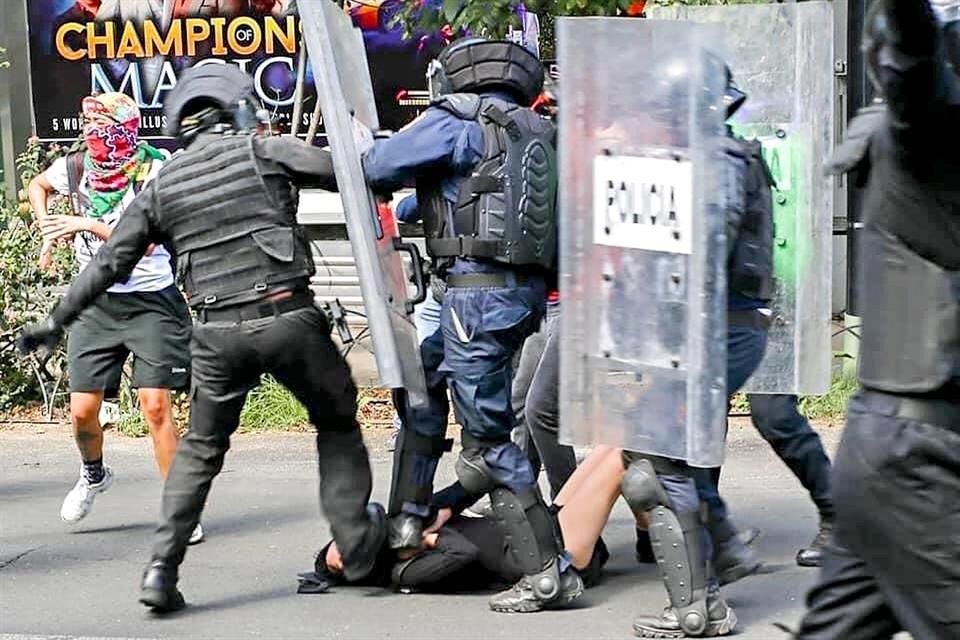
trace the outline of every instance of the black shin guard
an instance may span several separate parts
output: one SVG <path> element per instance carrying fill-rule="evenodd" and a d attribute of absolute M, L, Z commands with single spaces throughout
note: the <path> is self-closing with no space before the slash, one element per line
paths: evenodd
<path fill-rule="evenodd" d="M 402 512 L 403 504 L 408 503 L 427 506 L 431 503 L 433 492 L 433 476 L 441 456 L 452 448 L 452 440 L 427 438 L 418 434 L 407 428 L 401 428 L 397 439 L 394 455 L 388 513 L 391 517 Z"/>
<path fill-rule="evenodd" d="M 505 532 L 507 544 L 511 554 L 523 572 L 527 576 L 538 599 L 547 601 L 555 599 L 559 594 L 560 585 L 557 558 L 562 549 L 562 543 L 553 519 L 537 488 L 532 488 L 519 494 L 515 493 L 504 487 L 496 487 L 491 494 L 491 501 L 494 512 Z"/>
<path fill-rule="evenodd" d="M 628 464 L 621 486 L 623 494 L 634 511 L 646 511 L 650 522 L 649 533 L 653 549 L 672 607 L 676 610 L 679 623 L 684 632 L 693 636 L 702 635 L 708 624 L 706 589 L 708 567 L 706 561 L 705 532 L 698 512 L 677 514 L 658 479 L 652 463 L 646 459 L 627 459 Z"/>

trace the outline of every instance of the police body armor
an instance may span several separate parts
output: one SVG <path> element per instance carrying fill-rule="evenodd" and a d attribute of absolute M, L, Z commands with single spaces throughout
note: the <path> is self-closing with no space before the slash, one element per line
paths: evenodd
<path fill-rule="evenodd" d="M 482 159 L 461 185 L 456 202 L 452 205 L 443 197 L 439 180 L 418 179 L 418 201 L 427 239 L 427 249 L 441 273 L 455 257 L 489 260 L 513 266 L 555 270 L 557 253 L 556 205 L 557 182 L 556 131 L 553 123 L 529 109 L 499 99 L 471 94 L 451 94 L 440 99 L 432 106 L 445 110 L 459 118 L 478 122 L 483 129 L 484 151 Z"/>
<path fill-rule="evenodd" d="M 746 297 L 763 300 L 772 300 L 774 283 L 773 246 L 774 237 L 772 195 L 773 178 L 762 155 L 762 148 L 759 141 L 728 137 L 726 158 L 730 168 L 727 187 L 731 192 L 727 199 L 728 255 L 727 275 L 729 291 Z"/>
<path fill-rule="evenodd" d="M 186 293 L 190 306 L 196 308 L 222 308 L 256 301 L 273 292 L 303 286 L 315 271 L 309 245 L 296 221 L 296 197 L 290 190 L 272 188 L 267 182 L 271 171 L 267 162 L 262 168 L 254 153 L 255 135 L 202 135 L 185 150 L 175 155 L 166 165 L 157 180 L 156 193 L 175 236 L 172 240 L 178 251 L 178 281 Z M 277 167 L 278 179 L 283 170 Z"/>
<path fill-rule="evenodd" d="M 892 393 L 925 393 L 938 391 L 948 384 L 960 384 L 960 271 L 948 269 L 924 257 L 916 248 L 909 246 L 897 229 L 927 227 L 922 231 L 955 239 L 960 237 L 960 190 L 955 179 L 960 164 L 931 156 L 913 166 L 924 175 L 922 181 L 899 165 L 888 131 L 889 127 L 886 107 L 873 107 L 864 110 L 849 124 L 848 135 L 827 167 L 833 173 L 853 171 L 861 187 L 869 182 L 863 206 L 866 222 L 862 237 L 862 262 L 859 266 L 864 323 L 861 333 L 859 378 L 864 387 Z"/>

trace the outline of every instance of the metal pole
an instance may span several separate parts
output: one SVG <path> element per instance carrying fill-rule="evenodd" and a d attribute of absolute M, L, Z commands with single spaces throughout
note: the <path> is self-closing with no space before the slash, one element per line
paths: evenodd
<path fill-rule="evenodd" d="M 299 50 L 297 68 L 296 86 L 294 96 L 294 109 L 292 117 L 291 130 L 291 135 L 296 136 L 298 135 L 302 115 L 306 65 L 307 61 L 307 52 L 302 37 L 299 41 Z"/>
<path fill-rule="evenodd" d="M 4 6 L 4 10 L 0 14 L 0 33 L 4 33 L 3 46 L 7 48 L 6 56 L 10 63 L 10 67 L 0 70 L 0 121 L 2 153 L 5 183 L 11 198 L 15 198 L 17 192 L 21 186 L 15 164 L 16 157 L 34 131 L 30 85 L 30 71 L 26 6 L 24 0 L 13 0 Z"/>
<path fill-rule="evenodd" d="M 318 99 L 316 102 L 314 109 L 312 113 L 311 122 L 306 137 L 306 141 L 308 144 L 312 144 L 316 136 L 320 121 L 322 117 L 320 100 Z"/>
<path fill-rule="evenodd" d="M 866 62 L 860 47 L 865 17 L 868 6 L 868 0 L 847 0 L 848 84 L 847 118 L 853 117 L 859 109 L 870 104 L 874 97 L 874 92 L 866 71 Z M 847 182 L 847 307 L 844 319 L 845 327 L 858 326 L 862 323 L 859 314 L 860 298 L 858 261 L 860 250 L 860 236 L 863 225 L 862 207 L 863 203 L 862 190 Z M 855 373 L 860 342 L 848 332 L 844 340 L 844 351 L 853 357 L 845 361 L 845 371 L 849 374 Z"/>

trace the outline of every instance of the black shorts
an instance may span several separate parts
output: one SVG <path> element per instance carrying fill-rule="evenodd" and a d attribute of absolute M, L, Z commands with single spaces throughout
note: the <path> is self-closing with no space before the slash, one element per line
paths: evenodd
<path fill-rule="evenodd" d="M 192 324 L 187 305 L 175 286 L 157 292 L 107 293 L 99 297 L 92 306 L 85 310 L 70 328 L 68 339 L 68 364 L 69 386 L 71 392 L 102 392 L 108 396 L 115 394 L 119 389 L 124 364 L 129 354 L 133 354 L 132 386 L 136 388 L 187 389 L 190 383 L 190 361 L 189 346 Z"/>

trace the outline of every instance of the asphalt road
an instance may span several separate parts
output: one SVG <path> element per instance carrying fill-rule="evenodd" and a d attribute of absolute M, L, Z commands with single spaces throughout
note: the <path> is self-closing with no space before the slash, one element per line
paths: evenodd
<path fill-rule="evenodd" d="M 30 427 L 0 432 L 0 640 L 40 637 L 141 638 L 396 638 L 505 639 L 572 638 L 595 640 L 631 637 L 631 618 L 638 610 L 659 611 L 666 597 L 653 567 L 640 567 L 634 562 L 631 516 L 620 501 L 604 534 L 612 554 L 605 583 L 588 592 L 576 610 L 507 616 L 488 611 L 485 594 L 448 596 L 396 595 L 375 589 L 351 588 L 324 595 L 296 595 L 296 573 L 311 569 L 313 553 L 329 536 L 318 510 L 313 438 L 306 434 L 236 436 L 223 473 L 215 483 L 204 519 L 207 541 L 189 551 L 180 584 L 191 607 L 174 616 L 158 619 L 136 602 L 138 579 L 145 563 L 159 502 L 160 485 L 153 464 L 149 440 L 108 435 L 106 459 L 117 475 L 113 487 L 98 499 L 92 515 L 70 528 L 59 520 L 59 504 L 76 479 L 78 459 L 68 432 L 59 426 L 40 434 Z M 800 486 L 750 426 L 734 425 L 722 486 L 737 522 L 762 527 L 764 534 L 758 544 L 766 565 L 763 572 L 725 589 L 741 621 L 740 639 L 770 640 L 785 637 L 771 623 L 795 624 L 802 613 L 803 596 L 815 577 L 815 570 L 799 568 L 793 562 L 794 553 L 815 534 L 816 512 Z M 389 457 L 382 447 L 385 431 L 371 432 L 376 499 L 384 501 L 389 483 Z M 832 452 L 840 430 L 826 427 L 822 432 Z M 440 470 L 443 481 L 452 478 L 452 465 L 448 459 Z"/>

